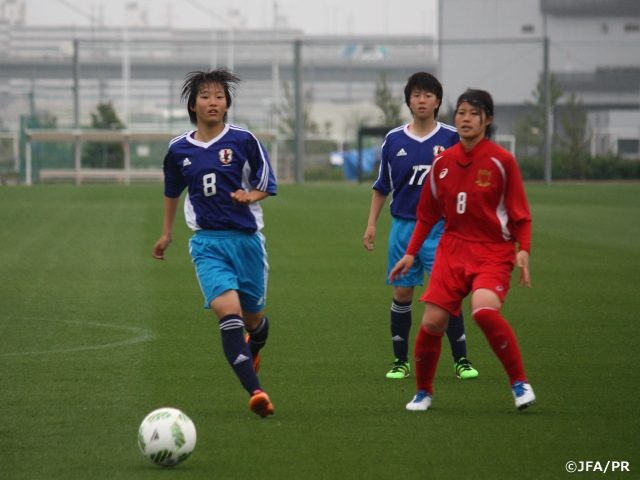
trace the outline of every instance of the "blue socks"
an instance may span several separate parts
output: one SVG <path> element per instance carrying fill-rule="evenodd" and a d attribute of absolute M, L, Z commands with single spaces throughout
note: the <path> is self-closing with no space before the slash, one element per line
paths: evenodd
<path fill-rule="evenodd" d="M 243 332 L 244 324 L 242 319 L 239 315 L 231 314 L 220 319 L 220 327 L 223 350 L 228 362 L 245 389 L 251 395 L 257 390 L 261 390 L 260 383 L 253 367 L 252 356 L 249 345 L 245 342 Z"/>
<path fill-rule="evenodd" d="M 412 321 L 412 302 L 399 302 L 394 299 L 391 308 L 391 332 L 393 343 L 393 348 L 395 357 L 404 362 L 408 362 L 408 343 Z M 446 333 L 451 347 L 451 351 L 455 362 L 467 356 L 467 349 L 463 314 L 461 312 L 459 316 L 450 318 Z"/>
<path fill-rule="evenodd" d="M 393 343 L 394 354 L 397 359 L 404 362 L 408 362 L 408 344 L 410 331 L 412 323 L 412 315 L 411 310 L 412 306 L 412 302 L 397 302 L 394 298 L 391 308 L 391 332 Z"/>
<path fill-rule="evenodd" d="M 250 350 L 253 358 L 254 358 L 264 346 L 267 340 L 269 331 L 269 321 L 267 317 L 263 315 L 263 319 L 259 326 L 254 330 L 247 332 L 250 334 L 249 345 Z"/>
<path fill-rule="evenodd" d="M 453 358 L 455 363 L 462 358 L 467 356 L 466 337 L 465 335 L 464 318 L 461 311 L 459 316 L 450 318 L 446 333 L 450 344 Z"/>

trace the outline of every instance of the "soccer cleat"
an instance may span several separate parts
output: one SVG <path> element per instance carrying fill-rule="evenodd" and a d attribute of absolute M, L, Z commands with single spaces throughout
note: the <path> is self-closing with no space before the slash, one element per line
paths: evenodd
<path fill-rule="evenodd" d="M 512 386 L 512 391 L 515 401 L 515 405 L 517 409 L 522 410 L 536 403 L 536 398 L 531 386 L 528 383 L 519 381 L 520 382 L 514 382 Z"/>
<path fill-rule="evenodd" d="M 249 408 L 255 413 L 261 417 L 265 418 L 270 415 L 274 415 L 274 408 L 266 392 L 260 390 L 256 390 L 250 400 L 249 404 Z"/>
<path fill-rule="evenodd" d="M 392 364 L 393 368 L 386 374 L 386 378 L 397 379 L 405 378 L 409 376 L 410 368 L 410 363 L 402 361 L 396 358 L 395 362 Z"/>
<path fill-rule="evenodd" d="M 461 359 L 457 361 L 454 365 L 457 378 L 464 379 L 474 379 L 478 377 L 478 371 L 471 366 L 471 362 L 463 356 Z"/>
<path fill-rule="evenodd" d="M 254 369 L 256 373 L 257 374 L 258 374 L 260 367 L 260 362 L 261 356 L 259 351 L 258 353 L 253 360 Z M 248 345 L 250 340 L 250 335 L 248 332 L 245 337 L 245 341 Z"/>
<path fill-rule="evenodd" d="M 417 411 L 425 411 L 431 406 L 432 400 L 432 395 L 423 390 L 418 390 L 417 394 L 414 396 L 413 400 L 406 405 L 406 410 Z"/>

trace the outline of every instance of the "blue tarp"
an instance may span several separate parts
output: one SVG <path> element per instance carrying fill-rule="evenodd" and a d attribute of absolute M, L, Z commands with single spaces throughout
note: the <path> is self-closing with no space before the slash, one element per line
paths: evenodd
<path fill-rule="evenodd" d="M 342 152 L 343 161 L 343 169 L 346 180 L 358 180 L 358 150 L 351 150 L 349 151 Z M 381 151 L 380 148 L 374 148 L 370 149 L 362 149 L 362 173 L 365 174 L 371 173 L 380 159 L 380 155 Z M 338 151 L 333 153 L 337 155 L 341 155 Z"/>

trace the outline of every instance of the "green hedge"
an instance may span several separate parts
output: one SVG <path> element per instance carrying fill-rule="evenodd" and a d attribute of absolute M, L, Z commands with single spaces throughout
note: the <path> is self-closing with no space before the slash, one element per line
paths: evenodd
<path fill-rule="evenodd" d="M 640 160 L 627 160 L 612 156 L 586 156 L 578 160 L 565 153 L 556 152 L 552 153 L 552 180 L 640 180 Z M 544 180 L 544 158 L 525 158 L 518 161 L 524 180 Z"/>

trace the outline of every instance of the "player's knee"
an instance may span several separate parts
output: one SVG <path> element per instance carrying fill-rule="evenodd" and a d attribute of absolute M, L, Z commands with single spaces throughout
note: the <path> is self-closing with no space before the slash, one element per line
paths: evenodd
<path fill-rule="evenodd" d="M 412 302 L 413 299 L 414 289 L 413 287 L 394 287 L 393 299 L 397 302 L 403 303 Z"/>
<path fill-rule="evenodd" d="M 438 334 L 446 332 L 450 315 L 450 313 L 442 308 L 434 304 L 426 303 L 425 312 L 422 321 L 422 326 L 430 332 Z"/>

